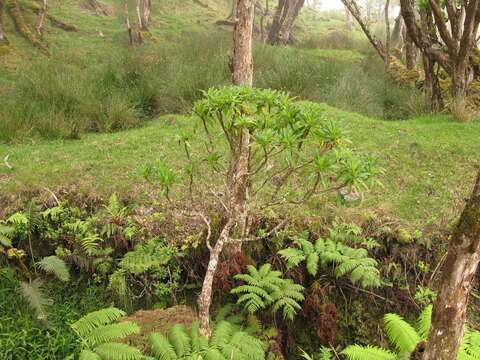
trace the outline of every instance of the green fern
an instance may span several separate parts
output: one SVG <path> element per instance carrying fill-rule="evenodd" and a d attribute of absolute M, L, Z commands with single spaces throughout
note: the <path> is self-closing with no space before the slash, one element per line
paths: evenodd
<path fill-rule="evenodd" d="M 396 314 L 386 314 L 384 317 L 384 326 L 385 332 L 392 344 L 397 350 L 400 353 L 405 353 L 409 354 L 413 351 L 420 340 L 420 337 L 414 328 L 407 322 L 403 318 Z"/>
<path fill-rule="evenodd" d="M 301 307 L 298 302 L 303 301 L 304 297 L 303 293 L 304 287 L 294 283 L 289 279 L 284 279 L 281 272 L 272 270 L 270 264 L 263 264 L 258 271 L 254 266 L 248 266 L 248 274 L 238 274 L 233 278 L 247 283 L 234 288 L 230 293 L 240 295 L 237 301 L 238 304 L 242 304 L 248 313 L 254 313 L 271 305 L 274 313 L 282 309 L 284 317 L 292 320 L 296 313 Z"/>
<path fill-rule="evenodd" d="M 21 293 L 28 303 L 30 307 L 34 309 L 38 320 L 46 321 L 48 317 L 47 314 L 46 307 L 53 305 L 53 300 L 44 294 L 43 283 L 38 279 L 31 282 L 21 282 L 20 285 Z"/>
<path fill-rule="evenodd" d="M 46 273 L 55 275 L 60 281 L 67 282 L 70 280 L 69 270 L 65 262 L 61 259 L 56 256 L 51 256 L 43 258 L 38 264 L 38 267 Z"/>
<path fill-rule="evenodd" d="M 349 274 L 350 280 L 353 284 L 359 284 L 365 288 L 379 287 L 381 284 L 380 273 L 378 269 L 378 264 L 375 259 L 368 257 L 368 251 L 362 248 L 353 248 L 340 242 L 336 242 L 330 239 L 325 240 L 320 237 L 314 245 L 305 238 L 299 238 L 295 239 L 296 248 L 287 248 L 279 251 L 280 256 L 286 261 L 289 268 L 296 267 L 305 260 L 307 271 L 315 277 L 320 267 L 325 268 L 330 265 L 335 267 L 335 276 L 339 278 Z"/>
<path fill-rule="evenodd" d="M 397 355 L 387 350 L 377 347 L 368 345 L 364 347 L 359 345 L 353 345 L 348 347 L 340 353 L 343 355 L 349 360 L 397 360 Z"/>
<path fill-rule="evenodd" d="M 220 321 L 214 328 L 212 336 L 209 341 L 199 333 L 198 323 L 194 322 L 188 334 L 183 325 L 176 325 L 170 329 L 168 336 L 158 333 L 152 333 L 149 337 L 152 352 L 156 359 L 166 360 L 189 359 L 228 360 L 259 360 L 264 359 L 265 355 L 264 347 L 262 342 L 230 323 L 225 321 Z"/>
<path fill-rule="evenodd" d="M 140 333 L 140 328 L 134 323 L 126 321 L 117 323 L 114 322 L 126 314 L 123 311 L 115 308 L 107 308 L 90 313 L 70 325 L 79 338 L 82 344 L 86 347 L 80 355 L 80 359 L 89 360 L 136 360 L 144 359 L 144 355 L 137 349 L 126 344 L 115 342 L 121 340 L 130 335 Z"/>
<path fill-rule="evenodd" d="M 13 227 L 0 223 L 0 248 L 2 247 L 1 246 L 9 248 L 10 247 L 12 247 L 12 237 L 14 233 L 15 229 Z"/>
<path fill-rule="evenodd" d="M 428 336 L 431 321 L 432 311 L 432 306 L 430 305 L 423 310 L 416 322 L 416 329 L 409 324 L 397 314 L 386 314 L 384 318 L 385 332 L 391 344 L 395 348 L 396 352 L 369 345 L 370 346 L 351 345 L 341 352 L 348 360 L 369 360 L 374 359 L 383 360 L 408 359 L 420 341 L 425 340 Z M 462 341 L 457 360 L 476 360 L 480 359 L 480 332 L 476 331 L 467 330 Z"/>

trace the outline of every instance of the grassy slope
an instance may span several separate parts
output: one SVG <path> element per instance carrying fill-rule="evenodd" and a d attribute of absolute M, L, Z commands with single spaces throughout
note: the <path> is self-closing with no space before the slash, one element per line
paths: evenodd
<path fill-rule="evenodd" d="M 479 161 L 480 145 L 480 123 L 460 124 L 443 117 L 428 117 L 398 122 L 384 122 L 337 110 L 325 105 L 325 110 L 329 117 L 337 119 L 343 124 L 354 144 L 360 150 L 373 153 L 380 157 L 387 174 L 381 179 L 385 187 L 367 196 L 362 207 L 387 213 L 412 226 L 422 227 L 430 223 L 434 224 L 453 217 L 467 192 L 474 174 L 474 164 Z M 54 190 L 67 188 L 104 197 L 115 191 L 129 197 L 142 195 L 142 180 L 138 170 L 146 162 L 162 159 L 177 167 L 184 157 L 175 137 L 180 131 L 193 132 L 194 118 L 178 116 L 165 116 L 139 129 L 111 134 L 89 134 L 78 140 L 41 141 L 29 144 L 0 145 L 0 157 L 10 155 L 9 160 L 14 169 L 10 170 L 0 165 L 0 185 L 4 194 L 16 194 L 33 189 L 45 187 Z"/>
<path fill-rule="evenodd" d="M 473 176 L 473 163 L 478 161 L 480 124 L 456 124 L 445 118 L 424 118 L 401 122 L 382 122 L 326 107 L 328 114 L 342 120 L 356 146 L 363 150 L 379 154 L 387 171 L 383 181 L 385 188 L 368 197 L 363 206 L 374 209 L 384 210 L 415 226 L 421 226 L 439 219 L 451 217 L 466 192 Z M 73 183 L 81 190 L 107 196 L 112 190 L 131 195 L 133 189 L 139 189 L 140 178 L 137 169 L 145 162 L 164 157 L 170 161 L 180 157 L 175 141 L 175 135 L 179 129 L 191 130 L 191 119 L 166 116 L 142 128 L 122 133 L 84 136 L 81 141 L 41 141 L 11 146 L 0 145 L 0 158 L 9 154 L 14 169 L 10 170 L 0 163 L 0 194 L 5 197 L 35 188 L 47 187 L 53 189 L 71 187 Z M 79 27 L 79 33 L 67 33 L 59 29 L 48 27 L 45 36 L 53 53 L 57 50 L 86 53 L 94 57 L 98 50 L 118 46 L 128 46 L 121 9 L 112 17 L 94 16 L 82 10 L 78 5 L 78 1 L 66 0 L 51 4 L 50 10 L 52 14 Z M 229 11 L 228 0 L 207 1 L 209 8 L 203 7 L 192 1 L 170 0 L 159 4 L 153 10 L 152 41 L 162 42 L 174 40 L 176 34 L 183 31 L 200 31 L 213 26 L 215 21 L 226 16 Z M 309 27 L 311 33 L 323 34 L 331 29 L 343 26 L 342 20 L 322 18 L 310 11 L 305 11 L 303 18 L 299 23 L 300 36 L 307 34 L 301 30 Z M 20 37 L 10 36 L 16 52 L 1 59 L 15 68 L 19 65 L 18 55 L 25 59 L 38 55 Z M 360 60 L 361 56 L 354 50 L 311 49 L 313 56 L 354 61 Z M 98 30 L 102 31 L 105 37 L 98 36 Z M 6 75 L 14 81 L 14 75 Z M 112 4 L 113 0 L 103 1 Z"/>

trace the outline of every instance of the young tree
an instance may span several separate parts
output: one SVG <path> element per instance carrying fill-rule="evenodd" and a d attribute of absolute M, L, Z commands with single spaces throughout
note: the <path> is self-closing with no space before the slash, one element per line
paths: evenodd
<path fill-rule="evenodd" d="M 125 22 L 127 29 L 129 37 L 130 45 L 134 47 L 141 45 L 143 41 L 142 39 L 141 28 L 142 25 L 138 10 L 139 8 L 139 0 L 136 0 L 136 9 L 137 19 L 132 26 L 132 24 L 130 21 L 129 4 L 129 0 L 125 0 L 124 2 L 125 18 Z"/>
<path fill-rule="evenodd" d="M 142 22 L 144 30 L 145 29 L 147 29 L 149 25 L 151 17 L 151 0 L 144 0 L 143 5 L 143 17 Z"/>
<path fill-rule="evenodd" d="M 472 282 L 475 277 L 480 259 L 480 172 L 479 170 L 472 194 L 461 215 L 458 223 L 452 235 L 442 274 L 438 295 L 433 307 L 432 322 L 428 339 L 422 360 L 447 360 L 456 359 L 464 331 L 468 301 L 468 297 Z"/>

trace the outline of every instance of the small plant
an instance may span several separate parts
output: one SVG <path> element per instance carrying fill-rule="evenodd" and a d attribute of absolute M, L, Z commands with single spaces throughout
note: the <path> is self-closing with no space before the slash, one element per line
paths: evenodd
<path fill-rule="evenodd" d="M 146 298 L 151 305 L 153 296 L 163 306 L 167 305 L 173 292 L 178 286 L 180 280 L 181 270 L 175 259 L 182 255 L 179 251 L 172 247 L 166 245 L 161 241 L 157 239 L 151 239 L 147 243 L 136 245 L 133 250 L 125 254 L 118 264 L 118 269 L 112 273 L 109 279 L 109 287 L 117 296 L 123 305 L 130 305 L 131 298 Z"/>
<path fill-rule="evenodd" d="M 107 308 L 90 313 L 75 322 L 71 326 L 83 348 L 80 355 L 80 360 L 139 360 L 144 358 L 141 352 L 137 349 L 124 343 L 118 342 L 131 334 L 140 334 L 140 328 L 134 323 L 128 321 L 116 323 L 114 323 L 126 313 L 116 308 Z"/>
<path fill-rule="evenodd" d="M 320 268 L 324 270 L 330 265 L 334 266 L 336 279 L 349 274 L 350 280 L 353 284 L 359 283 L 362 287 L 367 288 L 377 287 L 381 286 L 381 280 L 377 262 L 375 259 L 368 257 L 368 251 L 362 248 L 353 248 L 347 245 L 329 239 L 325 240 L 320 237 L 314 244 L 308 240 L 305 233 L 304 236 L 295 238 L 296 247 L 287 248 L 279 251 L 280 256 L 286 261 L 289 268 L 297 266 L 301 263 L 305 261 L 307 270 L 312 276 L 316 276 Z"/>
<path fill-rule="evenodd" d="M 284 279 L 281 272 L 272 270 L 270 264 L 264 264 L 257 270 L 254 266 L 248 265 L 248 274 L 241 274 L 235 275 L 234 279 L 244 281 L 245 284 L 232 289 L 231 293 L 239 295 L 238 304 L 243 304 L 244 308 L 250 313 L 254 313 L 269 306 L 272 306 L 272 312 L 275 313 L 281 309 L 284 317 L 292 320 L 301 307 L 298 302 L 304 301 L 303 286 L 296 284 L 290 279 Z"/>

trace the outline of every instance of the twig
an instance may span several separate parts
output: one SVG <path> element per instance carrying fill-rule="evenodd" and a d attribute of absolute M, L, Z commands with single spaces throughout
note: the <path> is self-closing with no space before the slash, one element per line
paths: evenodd
<path fill-rule="evenodd" d="M 395 302 L 388 299 L 382 296 L 370 291 L 357 287 L 347 284 L 346 285 L 346 286 L 354 290 L 357 290 L 364 293 L 371 295 L 380 299 L 384 300 L 384 301 L 394 305 L 396 304 Z"/>
<path fill-rule="evenodd" d="M 7 168 L 13 170 L 13 166 L 9 164 L 11 163 L 8 162 L 10 155 L 11 154 L 7 154 L 4 158 L 4 163 Z"/>
<path fill-rule="evenodd" d="M 46 187 L 44 187 L 44 191 L 45 190 L 50 193 L 56 202 L 58 206 L 60 206 L 60 202 L 56 195 L 52 192 L 54 191 L 52 191 Z"/>
<path fill-rule="evenodd" d="M 207 231 L 206 244 L 209 251 L 212 251 L 212 247 L 210 243 L 211 234 L 212 234 L 211 230 L 211 226 L 210 223 L 203 213 L 193 213 L 193 215 L 195 215 L 201 218 L 206 225 L 207 227 Z"/>

